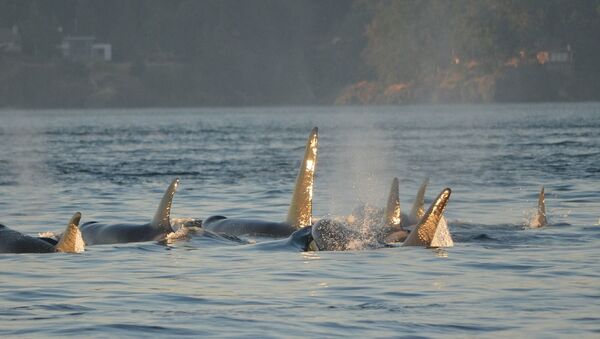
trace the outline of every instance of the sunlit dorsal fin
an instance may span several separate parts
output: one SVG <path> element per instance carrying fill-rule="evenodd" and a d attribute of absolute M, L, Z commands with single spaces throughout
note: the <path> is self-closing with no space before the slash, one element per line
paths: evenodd
<path fill-rule="evenodd" d="M 453 247 L 454 243 L 448 227 L 446 218 L 442 215 L 438 224 L 436 231 L 429 247 Z"/>
<path fill-rule="evenodd" d="M 418 191 L 413 204 L 409 217 L 410 224 L 415 224 L 419 222 L 425 213 L 424 204 L 424 200 L 425 192 L 429 182 L 429 178 L 426 178 L 422 183 Z"/>
<path fill-rule="evenodd" d="M 384 218 L 385 225 L 390 226 L 395 226 L 400 225 L 401 220 L 401 216 L 399 196 L 399 182 L 397 177 L 393 178 L 393 179 L 386 206 L 385 211 Z"/>
<path fill-rule="evenodd" d="M 433 241 L 441 218 L 450 196 L 451 192 L 450 188 L 445 188 L 439 195 L 425 213 L 421 221 L 409 235 L 403 244 L 405 246 L 431 246 L 432 242 Z"/>
<path fill-rule="evenodd" d="M 85 247 L 83 239 L 80 231 L 78 226 L 80 222 L 81 216 L 81 212 L 76 212 L 72 217 L 69 222 L 65 230 L 55 248 L 56 252 L 75 253 L 79 253 L 83 252 Z"/>
<path fill-rule="evenodd" d="M 536 214 L 534 218 L 530 223 L 530 227 L 541 227 L 546 225 L 547 223 L 546 211 L 545 204 L 545 190 L 544 186 L 542 186 L 538 199 L 538 205 Z"/>
<path fill-rule="evenodd" d="M 179 183 L 179 178 L 175 178 L 169 186 L 164 194 L 162 199 L 157 209 L 151 224 L 153 227 L 161 229 L 165 233 L 171 232 L 173 231 L 171 226 L 170 215 L 172 205 L 172 201 L 177 188 Z"/>
<path fill-rule="evenodd" d="M 314 180 L 314 174 L 317 163 L 318 137 L 318 128 L 314 127 L 311 132 L 308 139 L 303 160 L 297 177 L 295 186 L 286 221 L 289 224 L 298 228 L 312 224 L 312 204 Z"/>

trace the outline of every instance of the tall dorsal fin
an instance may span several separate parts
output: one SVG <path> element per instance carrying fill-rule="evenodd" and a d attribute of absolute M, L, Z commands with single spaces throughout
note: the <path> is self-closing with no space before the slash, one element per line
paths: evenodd
<path fill-rule="evenodd" d="M 536 214 L 534 218 L 530 223 L 530 227 L 535 227 L 533 228 L 541 227 L 547 225 L 547 221 L 545 203 L 545 191 L 544 186 L 542 186 L 538 199 L 538 206 Z"/>
<path fill-rule="evenodd" d="M 83 252 L 85 247 L 81 232 L 78 227 L 80 222 L 81 216 L 81 212 L 76 212 L 72 217 L 69 222 L 65 230 L 55 248 L 56 252 L 75 253 L 79 253 Z"/>
<path fill-rule="evenodd" d="M 401 221 L 401 214 L 399 196 L 399 181 L 397 177 L 394 177 L 392 183 L 391 188 L 389 193 L 385 210 L 384 219 L 385 225 L 390 226 L 396 226 L 400 225 Z"/>
<path fill-rule="evenodd" d="M 179 183 L 179 178 L 175 178 L 169 186 L 164 194 L 162 199 L 157 209 L 151 224 L 153 227 L 158 228 L 167 233 L 169 232 L 173 232 L 171 225 L 170 219 L 170 215 L 172 203 L 173 198 Z"/>
<path fill-rule="evenodd" d="M 440 193 L 436 199 L 425 213 L 420 223 L 416 227 L 413 232 L 411 232 L 403 244 L 403 246 L 431 246 L 435 236 L 441 218 L 450 196 L 451 191 L 448 187 Z"/>
<path fill-rule="evenodd" d="M 421 219 L 425 213 L 424 204 L 424 200 L 425 192 L 429 182 L 429 178 L 425 178 L 418 191 L 413 204 L 411 211 L 409 215 L 409 224 L 418 224 Z"/>
<path fill-rule="evenodd" d="M 544 221 L 544 225 L 546 222 L 546 217 L 545 198 L 545 189 L 543 185 L 539 194 L 538 201 L 538 215 L 542 217 Z"/>
<path fill-rule="evenodd" d="M 310 134 L 306 145 L 304 157 L 297 177 L 295 186 L 286 221 L 289 224 L 298 228 L 312 224 L 312 204 L 314 180 L 314 174 L 317 163 L 318 137 L 318 128 L 314 127 Z"/>

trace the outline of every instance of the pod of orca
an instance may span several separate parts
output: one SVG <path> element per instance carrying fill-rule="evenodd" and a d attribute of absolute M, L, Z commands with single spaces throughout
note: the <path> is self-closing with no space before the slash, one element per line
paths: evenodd
<path fill-rule="evenodd" d="M 451 195 L 451 188 L 444 188 L 426 210 L 425 205 L 425 194 L 429 180 L 425 179 L 418 191 L 410 213 L 401 213 L 399 195 L 399 179 L 393 178 L 385 208 L 364 205 L 357 207 L 348 217 L 314 219 L 312 213 L 313 191 L 318 149 L 318 130 L 315 126 L 310 133 L 296 181 L 286 220 L 282 222 L 227 217 L 218 215 L 202 219 L 191 218 L 171 219 L 172 202 L 180 180 L 174 179 L 165 192 L 151 221 L 146 224 L 107 223 L 92 221 L 79 225 L 82 213 L 75 213 L 62 233 L 36 237 L 26 235 L 0 224 L 0 253 L 51 253 L 56 252 L 79 253 L 84 251 L 85 246 L 150 241 L 165 241 L 177 233 L 196 234 L 244 243 L 240 236 L 254 236 L 280 238 L 251 245 L 266 248 L 292 248 L 302 251 L 338 251 L 370 248 L 393 247 L 400 243 L 404 246 L 441 247 L 453 247 L 453 240 L 443 213 Z M 529 223 L 529 227 L 538 228 L 547 225 L 544 190 L 543 186 L 539 194 L 537 212 Z"/>

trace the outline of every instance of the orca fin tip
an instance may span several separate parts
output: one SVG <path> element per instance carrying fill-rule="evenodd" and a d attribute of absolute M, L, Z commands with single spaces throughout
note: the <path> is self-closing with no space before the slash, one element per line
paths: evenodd
<path fill-rule="evenodd" d="M 73 224 L 77 226 L 79 226 L 80 221 L 82 216 L 81 212 L 75 212 L 71 219 L 70 220 L 69 224 Z"/>

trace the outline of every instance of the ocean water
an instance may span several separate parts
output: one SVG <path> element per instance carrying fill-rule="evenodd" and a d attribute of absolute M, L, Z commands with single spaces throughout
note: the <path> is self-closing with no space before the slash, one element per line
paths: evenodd
<path fill-rule="evenodd" d="M 84 254 L 0 254 L 0 336 L 49 337 L 179 336 L 266 337 L 330 337 L 345 336 L 394 337 L 510 337 L 600 337 L 600 103 L 572 104 L 416 106 L 392 107 L 197 108 L 191 109 L 0 111 L 0 223 L 23 232 L 62 231 L 73 212 L 82 211 L 84 221 L 149 222 L 167 185 L 176 176 L 182 180 L 173 204 L 173 217 L 207 217 L 215 214 L 283 221 L 310 128 L 319 126 L 320 139 L 314 202 L 315 216 L 346 216 L 359 202 L 383 206 L 393 176 L 400 178 L 401 208 L 407 213 L 421 180 L 430 177 L 429 201 L 446 186 L 454 190 L 446 214 L 456 247 L 445 249 L 401 248 L 340 252 L 298 252 L 292 249 L 266 250 L 252 244 L 241 245 L 197 236 L 165 245 L 154 243 L 90 246 Z M 535 209 L 540 186 L 545 186 L 549 226 L 539 229 L 524 228 Z"/>

